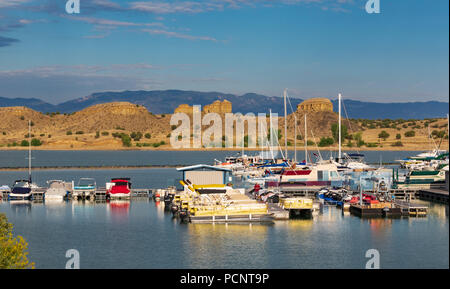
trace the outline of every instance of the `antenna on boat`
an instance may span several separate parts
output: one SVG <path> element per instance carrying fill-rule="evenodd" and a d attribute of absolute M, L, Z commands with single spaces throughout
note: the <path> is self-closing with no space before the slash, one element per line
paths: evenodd
<path fill-rule="evenodd" d="M 284 89 L 284 123 L 285 137 L 284 135 L 285 143 L 285 157 L 287 161 L 288 159 L 287 142 L 287 104 L 286 100 L 287 96 L 287 89 Z"/>

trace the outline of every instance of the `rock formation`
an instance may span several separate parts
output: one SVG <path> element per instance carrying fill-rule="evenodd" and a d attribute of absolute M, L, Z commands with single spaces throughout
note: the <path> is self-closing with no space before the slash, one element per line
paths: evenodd
<path fill-rule="evenodd" d="M 213 104 L 205 105 L 203 108 L 203 113 L 220 113 L 218 114 L 232 113 L 232 103 L 226 100 L 220 101 L 221 100 L 217 100 L 212 103 Z M 174 111 L 174 113 L 181 113 L 192 114 L 193 110 L 193 106 L 191 106 L 187 104 L 180 104 Z"/>
<path fill-rule="evenodd" d="M 297 106 L 297 111 L 300 112 L 332 112 L 333 110 L 333 105 L 331 101 L 329 99 L 325 98 L 312 98 L 304 101 Z"/>
<path fill-rule="evenodd" d="M 232 105 L 230 101 L 224 100 L 222 102 L 219 100 L 217 100 L 212 103 L 213 104 L 206 105 L 204 106 L 203 111 L 205 113 L 220 113 L 218 114 L 232 113 Z"/>

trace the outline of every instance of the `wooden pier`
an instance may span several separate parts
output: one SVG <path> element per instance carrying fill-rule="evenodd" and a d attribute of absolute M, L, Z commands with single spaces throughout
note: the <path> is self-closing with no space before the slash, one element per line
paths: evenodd
<path fill-rule="evenodd" d="M 44 201 L 44 197 L 46 190 L 47 189 L 41 188 L 37 189 L 33 189 L 32 192 L 32 196 L 31 198 L 33 202 L 42 202 Z"/>

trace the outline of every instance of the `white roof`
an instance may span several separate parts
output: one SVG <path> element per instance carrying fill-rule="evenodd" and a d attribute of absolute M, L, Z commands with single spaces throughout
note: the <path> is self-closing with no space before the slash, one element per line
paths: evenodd
<path fill-rule="evenodd" d="M 203 169 L 214 170 L 218 171 L 231 172 L 231 170 L 229 169 L 217 167 L 209 165 L 203 164 L 197 164 L 199 165 L 195 165 L 179 168 L 177 168 L 177 171 L 183 171 L 196 170 Z"/>

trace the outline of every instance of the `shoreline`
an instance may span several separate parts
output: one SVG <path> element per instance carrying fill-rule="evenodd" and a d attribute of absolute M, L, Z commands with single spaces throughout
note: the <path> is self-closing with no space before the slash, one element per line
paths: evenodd
<path fill-rule="evenodd" d="M 150 147 L 133 147 L 129 148 L 123 147 L 112 147 L 108 146 L 94 147 L 65 148 L 57 147 L 40 146 L 38 147 L 32 147 L 32 151 L 105 151 L 179 151 L 183 152 L 196 151 L 242 151 L 242 148 L 187 148 L 177 149 L 169 147 L 156 148 Z M 390 146 L 382 147 L 343 147 L 341 151 L 427 151 L 431 149 L 429 148 L 410 146 L 406 145 L 402 147 L 394 147 Z M 308 146 L 308 151 L 338 151 L 338 147 L 322 147 Z M 28 147 L 0 147 L 0 151 L 28 151 Z M 245 151 L 261 151 L 261 148 L 245 148 Z M 296 151 L 304 151 L 304 146 L 298 146 Z M 295 151 L 293 146 L 288 147 L 288 151 Z M 284 147 L 280 148 L 284 151 Z M 445 147 L 441 149 L 445 149 Z"/>
<path fill-rule="evenodd" d="M 175 168 L 185 166 L 180 164 L 181 165 L 165 165 L 157 166 L 159 165 L 139 166 L 54 166 L 36 167 L 32 167 L 32 171 L 40 171 L 63 170 L 106 170 L 129 169 L 162 169 Z M 29 167 L 0 167 L 0 172 L 5 171 L 5 172 L 12 171 L 27 171 Z"/>

